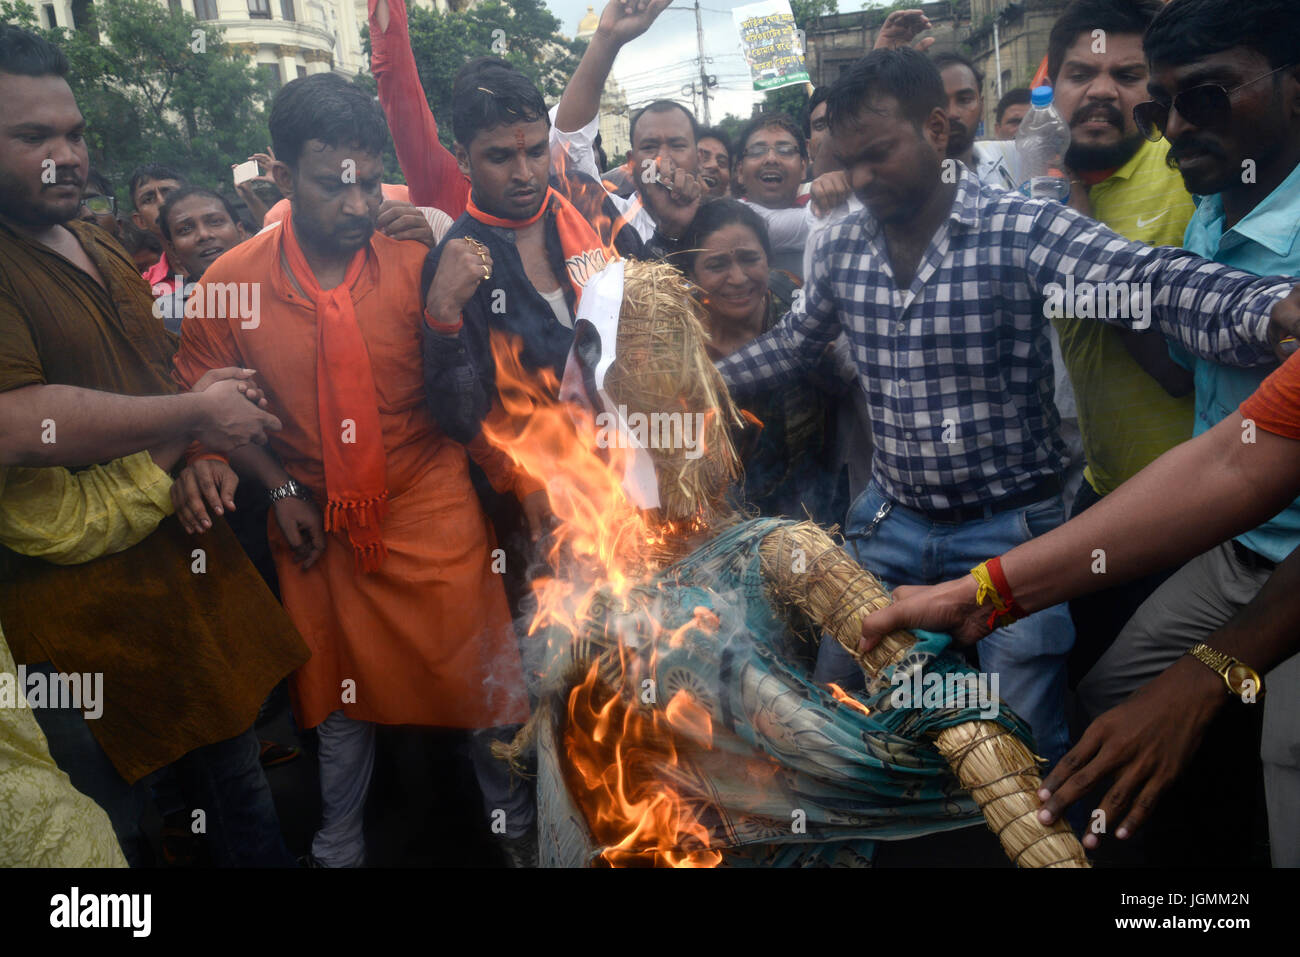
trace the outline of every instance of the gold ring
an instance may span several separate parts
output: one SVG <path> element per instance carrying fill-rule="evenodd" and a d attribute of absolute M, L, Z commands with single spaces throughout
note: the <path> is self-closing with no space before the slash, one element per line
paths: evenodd
<path fill-rule="evenodd" d="M 483 267 L 484 271 L 483 281 L 491 280 L 492 275 L 490 267 L 489 268 L 485 263 Z"/>

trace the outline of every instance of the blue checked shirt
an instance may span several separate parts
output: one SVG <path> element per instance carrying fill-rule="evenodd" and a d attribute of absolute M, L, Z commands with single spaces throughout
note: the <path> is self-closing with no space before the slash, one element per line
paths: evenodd
<path fill-rule="evenodd" d="M 909 290 L 896 289 L 881 226 L 865 210 L 821 231 L 803 303 L 767 333 L 717 366 L 736 397 L 773 389 L 806 373 L 841 330 L 846 334 L 869 405 L 874 443 L 873 478 L 895 502 L 922 511 L 988 504 L 1026 491 L 1063 470 L 1065 447 L 1059 436 L 1045 300 L 1056 293 L 1049 284 L 1076 290 L 1079 283 L 1127 283 L 1130 290 L 1149 284 L 1152 324 L 1197 355 L 1242 367 L 1275 361 L 1266 339 L 1271 308 L 1290 291 L 1291 281 L 1264 279 L 1207 261 L 1179 249 L 1135 243 L 1067 207 L 985 187 L 961 166 L 952 212 L 924 252 Z M 1133 327 L 1135 319 L 1105 318 L 1117 325 Z"/>

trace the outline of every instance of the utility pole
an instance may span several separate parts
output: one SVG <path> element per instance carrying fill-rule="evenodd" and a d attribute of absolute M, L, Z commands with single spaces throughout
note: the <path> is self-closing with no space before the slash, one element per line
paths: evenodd
<path fill-rule="evenodd" d="M 705 71 L 706 63 L 703 44 L 703 36 L 701 10 L 699 0 L 695 0 L 694 6 L 697 32 L 698 58 L 700 74 L 700 82 L 703 104 L 704 126 L 711 126 L 711 120 L 709 100 L 709 78 Z"/>

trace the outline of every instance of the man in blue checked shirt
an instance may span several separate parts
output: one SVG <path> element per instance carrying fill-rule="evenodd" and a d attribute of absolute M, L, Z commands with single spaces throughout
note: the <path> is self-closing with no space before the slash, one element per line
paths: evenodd
<path fill-rule="evenodd" d="M 771 331 L 718 365 L 737 398 L 802 376 L 839 332 L 846 333 L 868 400 L 876 449 L 872 482 L 851 506 L 845 536 L 859 561 L 891 586 L 941 582 L 1062 523 L 1061 482 L 1065 453 L 1053 398 L 1053 369 L 1046 327 L 1055 310 L 1142 330 L 1151 323 L 1195 354 L 1244 367 L 1273 361 L 1272 343 L 1291 332 L 1270 321 L 1273 308 L 1290 290 L 1290 281 L 1259 279 L 1178 250 L 1134 243 L 1065 206 L 988 189 L 960 164 L 944 163 L 948 126 L 943 83 L 929 59 L 907 48 L 873 51 L 835 84 L 829 98 L 830 142 L 866 210 L 822 231 L 803 303 Z M 1069 746 L 1064 710 L 1065 662 L 1074 634 L 1066 606 L 1055 606 L 995 632 L 978 645 L 981 669 L 999 674 L 1002 698 L 1034 728 L 1039 752 L 1054 764 Z M 1078 559 L 1104 574 L 1105 555 L 1081 554 Z M 1095 297 L 1102 282 L 1111 296 Z"/>

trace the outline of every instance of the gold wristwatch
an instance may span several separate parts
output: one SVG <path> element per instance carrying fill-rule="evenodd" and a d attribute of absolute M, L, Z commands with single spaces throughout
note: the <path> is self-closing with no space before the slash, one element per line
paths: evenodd
<path fill-rule="evenodd" d="M 1190 649 L 1188 653 L 1223 677 L 1229 692 L 1232 696 L 1246 699 L 1247 681 L 1252 682 L 1250 687 L 1255 698 L 1261 696 L 1264 691 L 1263 680 L 1255 670 L 1241 661 L 1213 648 L 1203 643 L 1199 643 Z"/>

